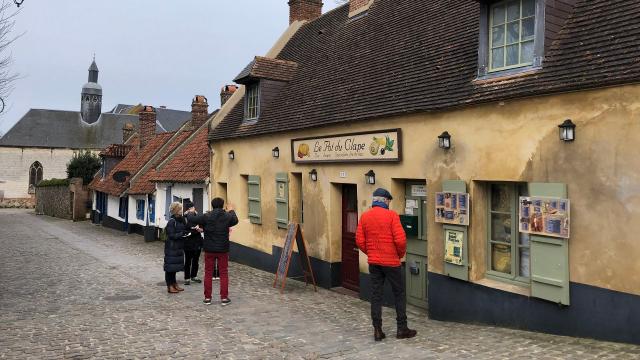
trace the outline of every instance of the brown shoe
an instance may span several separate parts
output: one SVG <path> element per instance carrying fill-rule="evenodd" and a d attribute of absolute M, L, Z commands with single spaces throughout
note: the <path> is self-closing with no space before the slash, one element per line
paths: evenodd
<path fill-rule="evenodd" d="M 171 286 L 167 286 L 168 293 L 172 293 L 172 294 L 180 292 L 177 289 L 176 290 L 172 284 Z"/>
<path fill-rule="evenodd" d="M 397 336 L 395 336 L 399 339 L 406 339 L 415 337 L 417 334 L 417 332 L 418 331 L 407 328 L 403 329 L 399 329 L 397 332 Z"/>
<path fill-rule="evenodd" d="M 184 291 L 184 288 L 179 287 L 177 283 L 173 285 L 174 289 L 178 291 Z"/>
<path fill-rule="evenodd" d="M 374 326 L 374 340 L 376 341 L 380 341 L 387 337 L 386 336 L 382 330 L 382 328 L 377 326 Z"/>

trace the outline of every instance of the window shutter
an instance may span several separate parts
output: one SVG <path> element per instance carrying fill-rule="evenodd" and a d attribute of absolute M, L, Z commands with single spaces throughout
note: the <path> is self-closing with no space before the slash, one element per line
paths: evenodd
<path fill-rule="evenodd" d="M 469 280 L 468 273 L 468 251 L 467 247 L 468 241 L 468 234 L 466 226 L 445 224 L 443 227 L 443 232 L 444 246 L 446 246 L 446 238 L 444 238 L 446 230 L 452 230 L 459 231 L 464 233 L 463 238 L 462 261 L 462 265 L 451 264 L 444 261 L 444 269 L 445 275 L 462 280 L 467 281 Z M 467 192 L 466 183 L 461 180 L 447 180 L 443 182 L 442 191 L 447 192 L 456 192 L 465 193 Z M 431 201 L 435 204 L 435 200 Z"/>
<path fill-rule="evenodd" d="M 570 305 L 569 280 L 569 266 L 568 239 L 557 238 L 535 235 L 530 236 L 531 247 L 530 251 L 531 271 L 531 296 L 551 301 L 559 304 Z M 567 198 L 566 184 L 550 183 L 528 183 L 530 196 L 547 197 Z"/>
<path fill-rule="evenodd" d="M 249 207 L 248 216 L 251 223 L 257 224 L 261 224 L 261 205 L 260 182 L 260 176 L 253 176 L 249 175 L 248 178 L 248 199 Z"/>
<path fill-rule="evenodd" d="M 288 204 L 289 190 L 289 182 L 287 173 L 277 173 L 276 176 L 276 221 L 278 228 L 287 228 L 289 220 L 289 208 Z"/>

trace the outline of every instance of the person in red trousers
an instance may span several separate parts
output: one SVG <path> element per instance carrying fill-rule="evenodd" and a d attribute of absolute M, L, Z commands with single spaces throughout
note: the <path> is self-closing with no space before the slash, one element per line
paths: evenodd
<path fill-rule="evenodd" d="M 388 209 L 392 198 L 391 194 L 385 189 L 379 188 L 374 191 L 373 196 L 372 208 L 363 214 L 358 225 L 356 236 L 357 247 L 368 256 L 369 270 L 371 278 L 371 314 L 374 330 L 374 341 L 380 341 L 386 337 L 382 329 L 382 303 L 384 284 L 385 280 L 388 280 L 392 288 L 395 300 L 397 327 L 397 339 L 416 337 L 417 331 L 408 328 L 406 312 L 406 294 L 402 277 L 401 262 L 406 250 L 406 235 L 400 221 L 398 214 Z"/>
<path fill-rule="evenodd" d="M 215 198 L 211 201 L 212 211 L 205 214 L 189 218 L 190 223 L 202 226 L 204 233 L 203 249 L 205 253 L 204 298 L 204 303 L 207 305 L 211 304 L 212 294 L 212 278 L 214 267 L 214 262 L 217 262 L 220 275 L 220 286 L 221 304 L 225 306 L 231 303 L 228 294 L 229 277 L 228 276 L 228 266 L 230 241 L 229 238 L 230 228 L 238 223 L 238 219 L 231 205 L 228 206 L 227 210 L 224 209 L 224 200 L 221 198 Z"/>

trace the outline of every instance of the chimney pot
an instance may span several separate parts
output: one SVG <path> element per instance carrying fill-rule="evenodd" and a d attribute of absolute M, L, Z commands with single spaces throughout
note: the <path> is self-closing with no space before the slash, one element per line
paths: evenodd
<path fill-rule="evenodd" d="M 156 113 L 155 109 L 151 106 L 144 106 L 139 115 L 139 124 L 140 144 L 140 148 L 143 148 L 150 141 L 155 137 L 156 123 Z"/>
<path fill-rule="evenodd" d="M 288 3 L 290 11 L 289 25 L 297 21 L 311 21 L 321 16 L 322 12 L 322 7 L 323 5 L 322 0 L 290 0 Z"/>
<path fill-rule="evenodd" d="M 192 102 L 192 113 L 191 124 L 187 128 L 187 130 L 197 130 L 207 121 L 208 117 L 208 102 L 206 97 L 202 95 L 196 95 Z"/>
<path fill-rule="evenodd" d="M 220 96 L 221 100 L 221 108 L 225 104 L 237 89 L 238 87 L 235 85 L 225 85 L 221 90 Z"/>

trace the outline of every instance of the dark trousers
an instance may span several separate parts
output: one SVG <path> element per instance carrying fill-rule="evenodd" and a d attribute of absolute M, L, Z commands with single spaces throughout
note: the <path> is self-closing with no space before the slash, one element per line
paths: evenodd
<path fill-rule="evenodd" d="M 406 304 L 406 296 L 401 267 L 391 267 L 376 265 L 369 265 L 369 270 L 370 274 L 372 291 L 371 300 L 371 314 L 373 326 L 382 326 L 382 304 L 385 279 L 389 281 L 394 295 L 396 312 L 397 329 L 403 329 L 407 328 Z"/>
<path fill-rule="evenodd" d="M 185 255 L 184 276 L 185 280 L 197 277 L 199 266 L 199 259 L 201 251 L 199 250 L 185 250 Z"/>
<path fill-rule="evenodd" d="M 176 272 L 165 272 L 165 277 L 166 285 L 169 286 L 177 283 L 176 278 Z"/>

